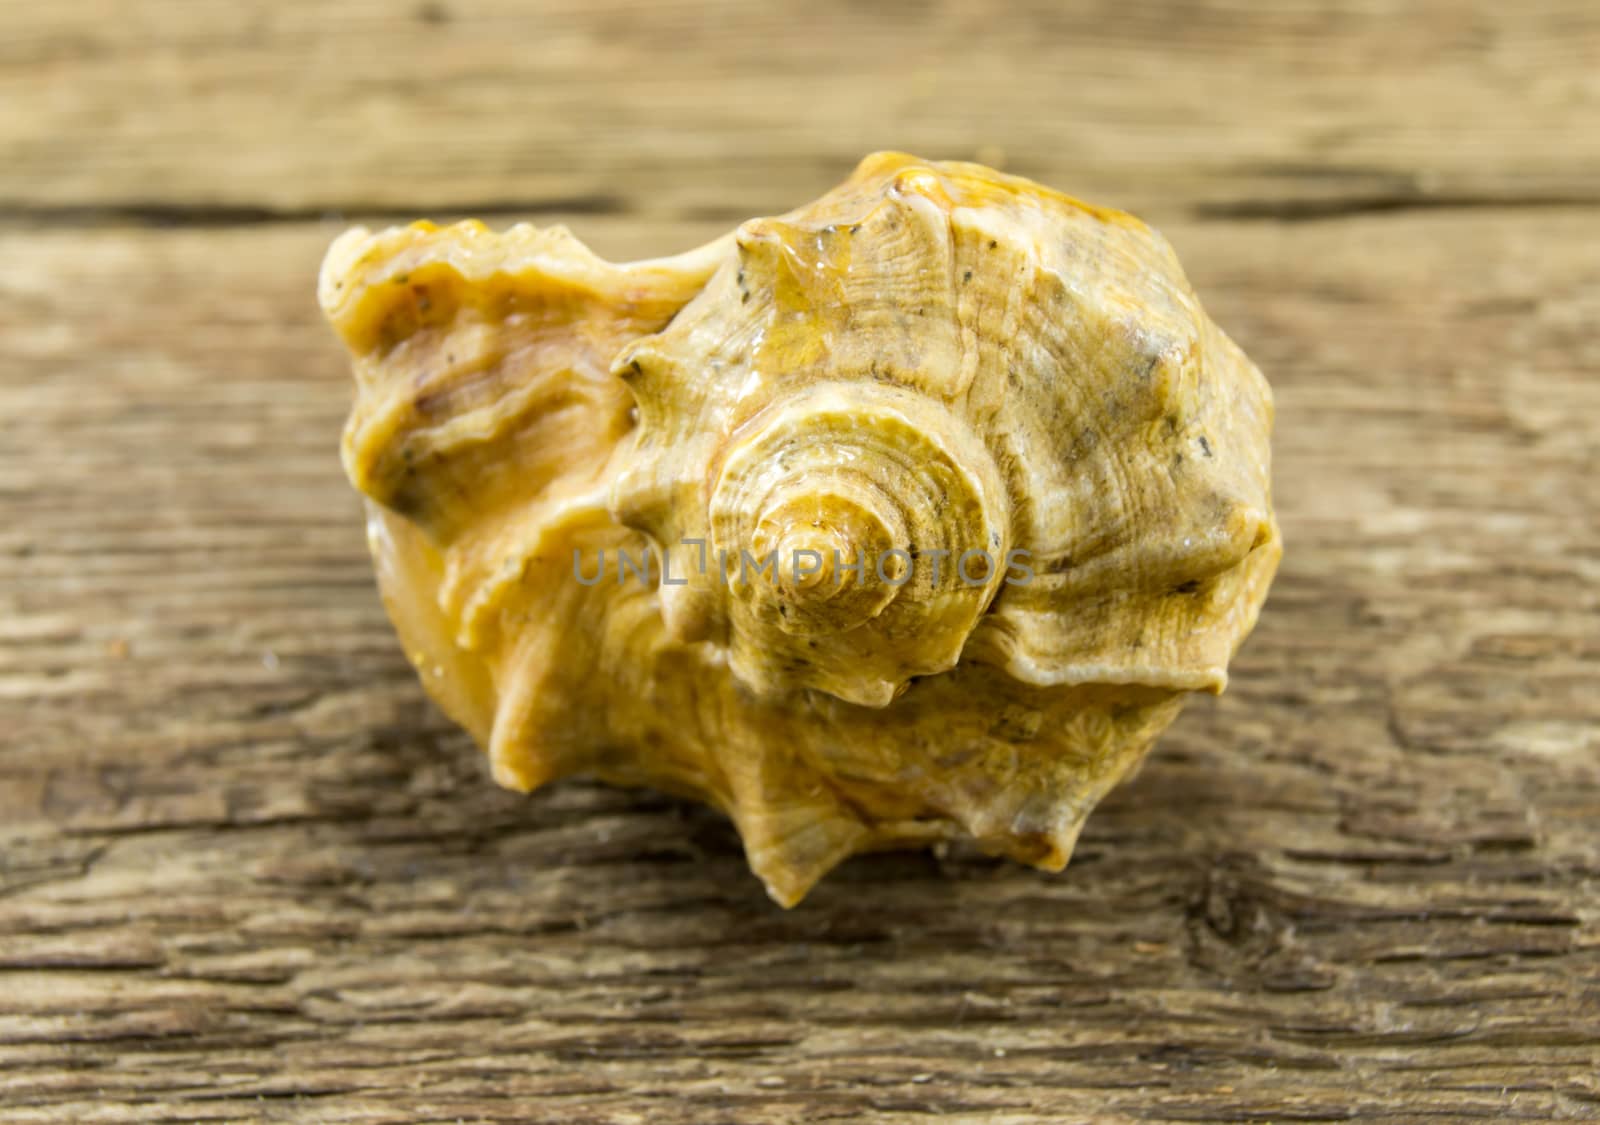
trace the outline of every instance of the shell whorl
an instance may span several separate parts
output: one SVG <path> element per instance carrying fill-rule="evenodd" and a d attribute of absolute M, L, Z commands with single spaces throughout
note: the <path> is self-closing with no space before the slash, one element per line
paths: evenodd
<path fill-rule="evenodd" d="M 1009 530 L 1003 481 L 979 438 L 941 407 L 902 387 L 823 382 L 777 402 L 742 428 L 719 469 L 709 505 L 710 543 L 732 595 L 728 603 L 731 667 L 751 689 L 771 695 L 807 686 L 870 707 L 887 704 L 911 677 L 945 671 L 954 665 L 974 624 L 999 587 Z"/>
<path fill-rule="evenodd" d="M 884 706 L 912 680 L 974 658 L 1038 687 L 1109 682 L 1219 691 L 1229 658 L 1276 560 L 1265 460 L 1242 436 L 1271 424 L 1265 381 L 1201 311 L 1167 243 L 1140 222 L 980 168 L 881 153 L 832 194 L 789 215 L 742 224 L 730 259 L 667 328 L 624 349 L 614 367 L 636 396 L 640 424 L 611 494 L 615 515 L 655 539 L 682 585 L 661 588 L 664 617 L 675 638 L 723 645 L 735 676 L 761 696 L 812 687 L 849 702 Z M 849 561 L 849 548 L 873 553 L 864 576 L 797 572 L 796 551 Z M 988 553 L 986 581 L 969 584 L 953 565 L 974 549 Z M 750 582 L 751 564 L 776 550 L 779 574 Z M 1008 558 L 1016 550 L 1029 566 L 1013 588 Z M 904 581 L 892 571 L 901 551 L 912 561 Z"/>
<path fill-rule="evenodd" d="M 930 258 L 953 268 L 943 213 L 923 194 L 937 183 L 908 174 L 857 215 L 806 215 L 750 221 L 737 232 L 738 254 L 667 330 L 624 351 L 614 367 L 640 401 L 640 434 L 612 495 L 619 519 L 652 535 L 684 585 L 661 588 L 665 620 L 678 638 L 725 644 L 731 670 L 749 690 L 767 697 L 814 688 L 851 703 L 881 708 L 915 679 L 954 667 L 972 631 L 1002 586 L 1012 537 L 1009 487 L 984 437 L 969 418 L 958 326 L 941 315 L 906 317 L 904 305 L 926 286 Z M 707 395 L 708 387 L 732 385 L 733 396 Z"/>

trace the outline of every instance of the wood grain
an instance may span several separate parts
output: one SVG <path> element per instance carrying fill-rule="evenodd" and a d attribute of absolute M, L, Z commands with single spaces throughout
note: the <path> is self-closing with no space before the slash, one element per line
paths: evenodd
<path fill-rule="evenodd" d="M 908 7 L 539 5 L 215 5 L 63 3 L 14 9 L 0 57 L 0 572 L 0 1119 L 19 1122 L 781 1122 L 1600 1119 L 1600 236 L 1593 76 L 1579 63 L 1600 29 L 1592 6 L 1215 3 L 1178 10 L 939 8 L 924 22 Z M 957 852 L 854 859 L 787 914 L 770 905 L 717 815 L 651 794 L 568 782 L 528 799 L 494 789 L 470 744 L 427 704 L 384 618 L 336 451 L 349 380 L 311 291 L 335 210 L 394 212 L 495 203 L 559 219 L 615 257 L 669 252 L 721 232 L 730 217 L 797 204 L 880 142 L 957 155 L 981 139 L 1064 187 L 1152 205 L 1212 313 L 1266 370 L 1277 394 L 1276 488 L 1288 550 L 1277 585 L 1224 697 L 1193 702 L 1138 776 L 1095 814 L 1070 869 L 1055 877 Z"/>
<path fill-rule="evenodd" d="M 199 4 L 175 0 L 60 0 L 16 7 L 0 49 L 0 202 L 46 220 L 316 217 L 327 211 L 536 210 L 555 207 L 738 220 L 818 196 L 870 150 L 901 147 L 931 158 L 982 158 L 1083 196 L 1162 218 L 1196 209 L 1260 213 L 1599 200 L 1600 10 L 1589 0 L 1507 4 L 1486 0 L 1217 0 L 1062 4 L 1049 0 L 863 4 L 850 1 L 651 0 L 366 0 Z"/>

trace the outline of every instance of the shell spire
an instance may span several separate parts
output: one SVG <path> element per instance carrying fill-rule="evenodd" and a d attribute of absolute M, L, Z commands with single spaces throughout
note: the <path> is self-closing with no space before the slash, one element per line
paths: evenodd
<path fill-rule="evenodd" d="M 1137 220 L 981 167 L 888 153 L 871 156 L 835 191 L 782 217 L 749 220 L 729 237 L 679 258 L 613 266 L 562 232 L 419 227 L 340 240 L 324 268 L 322 302 L 353 355 L 359 392 L 346 439 L 346 468 L 373 503 L 374 549 L 389 610 L 440 701 L 487 745 L 499 779 L 524 789 L 575 771 L 697 795 L 729 811 L 772 895 L 787 905 L 851 851 L 969 835 L 988 850 L 1059 868 L 1092 804 L 1137 762 L 1191 690 L 1221 691 L 1228 661 L 1254 623 L 1281 551 L 1269 494 L 1270 395 L 1263 377 L 1204 313 L 1165 240 Z"/>

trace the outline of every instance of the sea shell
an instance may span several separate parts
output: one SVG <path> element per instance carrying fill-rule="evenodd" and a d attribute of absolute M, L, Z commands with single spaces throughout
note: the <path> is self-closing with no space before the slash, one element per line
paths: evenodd
<path fill-rule="evenodd" d="M 978 166 L 878 153 L 823 199 L 673 259 L 608 264 L 562 229 L 490 231 L 475 223 L 345 233 L 322 267 L 320 303 L 352 355 L 358 391 L 342 448 L 348 475 L 369 500 L 369 538 L 387 608 L 430 694 L 486 747 L 497 780 L 523 791 L 572 773 L 694 796 L 724 809 L 740 830 L 751 866 L 777 901 L 791 906 L 839 860 L 862 850 L 972 837 L 985 850 L 1059 870 L 1093 804 L 1134 767 L 1191 691 L 1221 692 L 1229 659 L 1254 624 L 1282 550 L 1269 499 L 1270 391 L 1259 372 L 1202 310 L 1166 241 L 1138 220 Z"/>

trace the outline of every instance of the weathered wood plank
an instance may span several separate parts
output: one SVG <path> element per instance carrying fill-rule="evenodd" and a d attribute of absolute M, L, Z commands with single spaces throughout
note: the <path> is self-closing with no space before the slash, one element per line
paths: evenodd
<path fill-rule="evenodd" d="M 1095 200 L 1166 218 L 1198 208 L 1245 213 L 1599 199 L 1600 9 L 1588 0 L 1531 3 L 1316 0 L 1058 4 L 1048 0 L 946 4 L 634 0 L 440 0 L 200 4 L 170 0 L 67 0 L 18 8 L 0 42 L 0 208 L 63 222 L 99 213 L 165 221 L 201 213 L 223 219 L 380 210 L 549 209 L 566 201 L 593 210 L 733 218 L 778 210 L 832 186 L 865 151 L 894 146 L 932 157 L 985 158 Z"/>
<path fill-rule="evenodd" d="M 1506 210 L 1301 223 L 1175 222 L 1167 228 L 1211 310 L 1268 372 L 1278 396 L 1277 483 L 1288 551 L 1278 586 L 1223 698 L 1194 702 L 1140 775 L 1094 816 L 1069 871 L 1054 877 L 957 853 L 852 860 L 792 913 L 770 906 L 716 815 L 653 795 L 569 783 L 527 799 L 493 789 L 466 741 L 428 707 L 384 621 L 335 449 L 348 378 L 310 296 L 328 225 L 290 223 L 219 230 L 0 228 L 0 1008 L 0 1116 L 17 1121 L 717 1121 L 920 1120 L 939 1112 L 1029 1123 L 1073 1119 L 1546 1119 L 1600 1115 L 1600 695 L 1600 346 L 1600 218 L 1591 210 Z M 589 215 L 572 224 L 606 253 L 662 253 L 720 229 Z M 188 34 L 228 59 L 226 42 L 198 10 Z M 288 4 L 267 38 L 312 27 Z"/>

